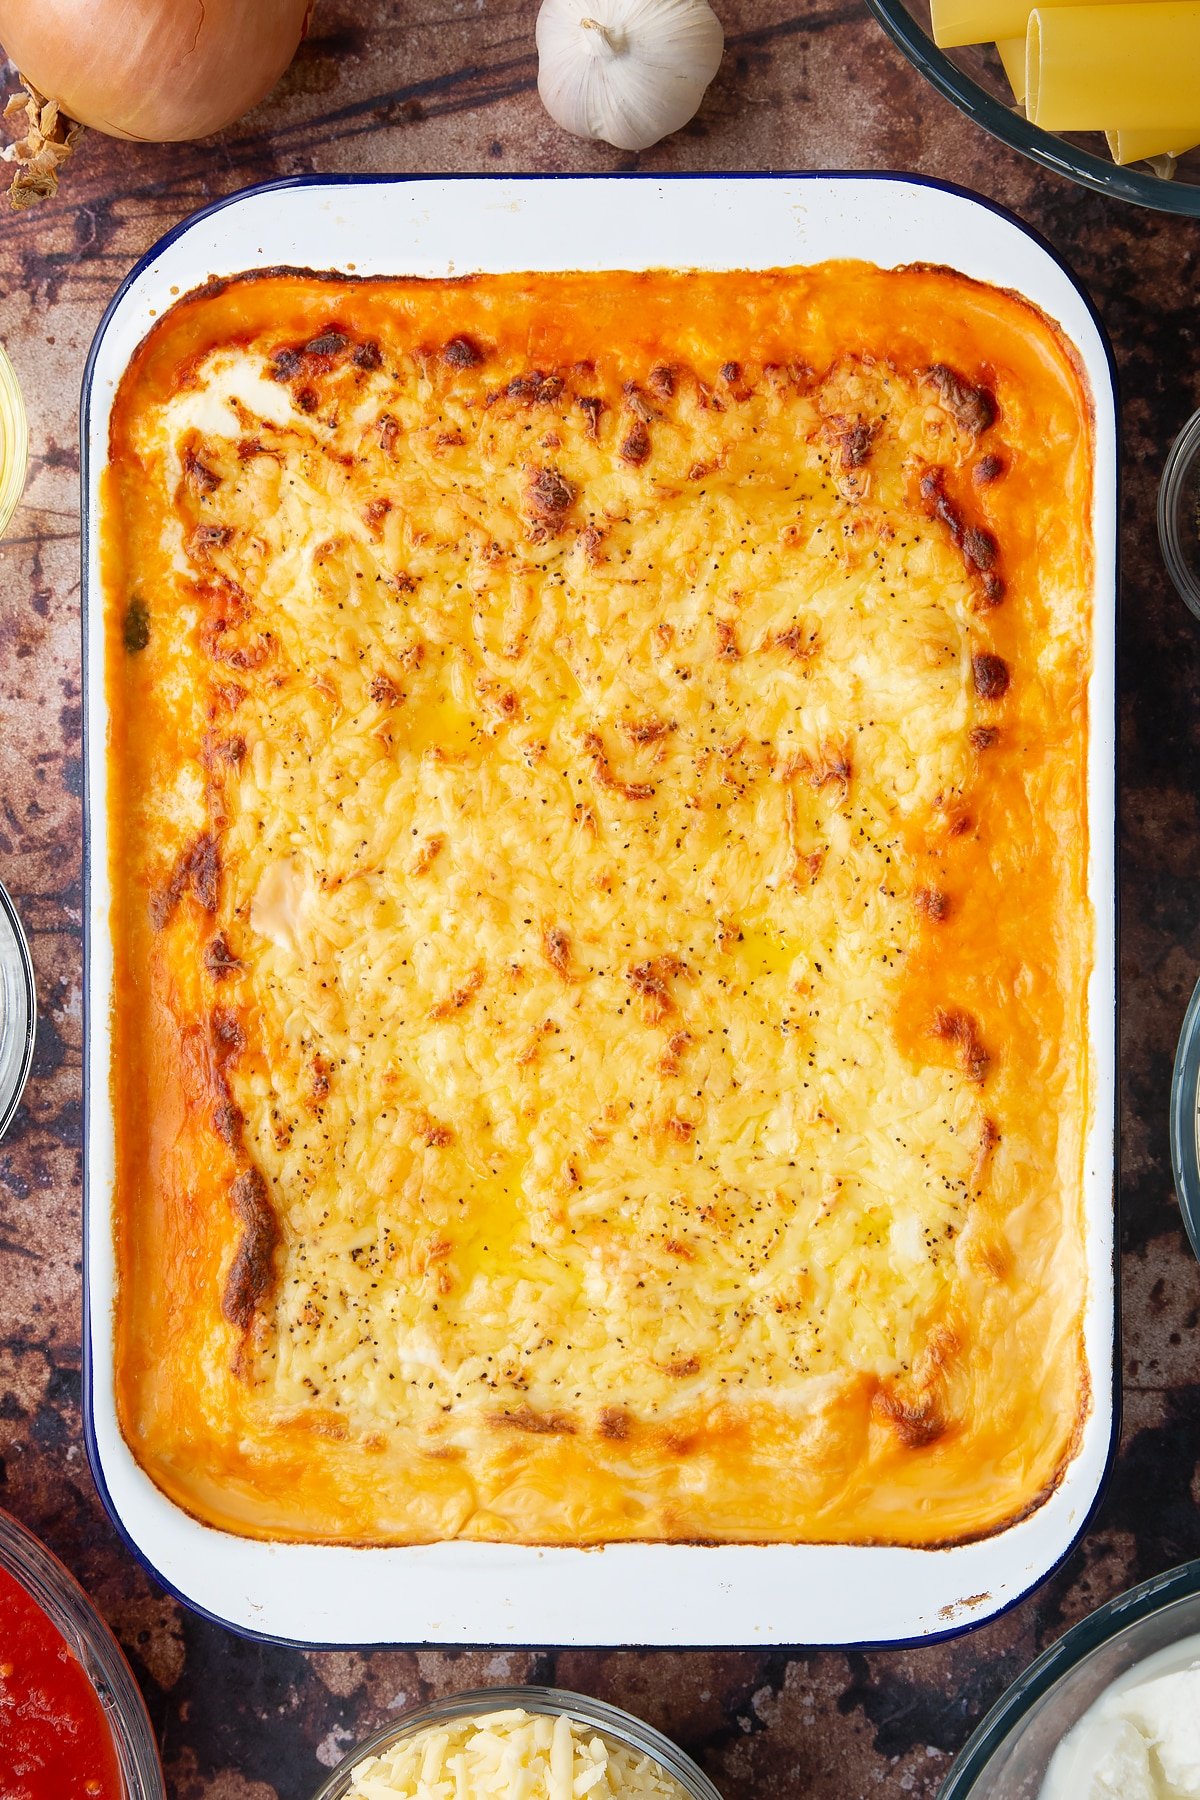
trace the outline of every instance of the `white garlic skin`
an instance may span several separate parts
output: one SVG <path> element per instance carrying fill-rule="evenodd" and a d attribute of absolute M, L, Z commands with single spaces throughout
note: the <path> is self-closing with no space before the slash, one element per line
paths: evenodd
<path fill-rule="evenodd" d="M 622 150 L 644 150 L 687 123 L 694 115 L 720 63 L 724 46 L 723 26 L 707 0 L 543 0 L 535 27 L 539 64 L 538 88 L 544 105 L 555 121 L 578 137 L 603 140 Z"/>

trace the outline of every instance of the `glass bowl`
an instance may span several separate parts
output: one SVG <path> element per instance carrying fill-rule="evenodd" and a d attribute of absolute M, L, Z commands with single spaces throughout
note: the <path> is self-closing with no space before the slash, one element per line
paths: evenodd
<path fill-rule="evenodd" d="M 941 1800 L 1037 1800 L 1054 1748 L 1112 1680 L 1151 1654 L 1200 1632 L 1200 1562 L 1192 1562 L 1156 1577 L 1115 1598 L 1070 1629 L 1025 1671 L 985 1718 L 954 1763 L 940 1791 Z"/>
<path fill-rule="evenodd" d="M 43 1544 L 10 1515 L 0 1511 L 0 1564 L 41 1608 L 77 1658 L 89 1680 L 105 1714 L 115 1746 L 125 1800 L 165 1800 L 166 1791 L 156 1743 L 143 1698 L 117 1641 L 69 1572 Z"/>
<path fill-rule="evenodd" d="M 1194 1252 L 1200 1258 L 1200 1094 L 1200 985 L 1198 981 L 1189 1003 L 1181 1029 L 1175 1058 L 1170 1101 L 1170 1136 L 1171 1158 L 1176 1191 L 1184 1222 Z"/>
<path fill-rule="evenodd" d="M 36 995 L 33 966 L 27 942 L 14 906 L 5 888 L 0 883 L 0 1135 L 2 1139 L 16 1111 L 31 1067 L 36 1029 Z"/>
<path fill-rule="evenodd" d="M 1161 552 L 1175 587 L 1192 612 L 1200 618 L 1200 411 L 1196 411 L 1189 420 L 1173 444 L 1164 467 L 1158 490 L 1157 518 Z"/>
<path fill-rule="evenodd" d="M 670 1739 L 634 1716 L 610 1704 L 575 1693 L 542 1686 L 530 1685 L 467 1691 L 406 1712 L 353 1748 L 320 1786 L 312 1800 L 341 1800 L 349 1788 L 353 1770 L 363 1759 L 428 1726 L 460 1718 L 519 1708 L 531 1713 L 562 1715 L 596 1728 L 601 1735 L 624 1744 L 652 1759 L 695 1800 L 722 1800 L 718 1790 L 700 1768 Z"/>
<path fill-rule="evenodd" d="M 15 371 L 4 349 L 0 345 L 0 536 L 5 531 L 24 489 L 28 467 L 28 431 L 26 411 Z"/>
<path fill-rule="evenodd" d="M 1119 167 L 1107 155 L 1103 133 L 1055 134 L 1031 125 L 1015 104 L 997 52 L 992 45 L 940 50 L 929 35 L 929 0 L 867 0 L 867 5 L 893 41 L 937 90 L 998 139 L 1053 171 L 1083 185 L 1161 211 L 1200 216 L 1200 150 L 1193 150 L 1177 162 L 1173 178 L 1165 179 L 1145 164 Z"/>

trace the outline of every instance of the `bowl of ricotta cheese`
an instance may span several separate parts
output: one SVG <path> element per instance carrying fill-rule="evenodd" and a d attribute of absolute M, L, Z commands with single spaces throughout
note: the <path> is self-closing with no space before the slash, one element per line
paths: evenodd
<path fill-rule="evenodd" d="M 949 1772 L 938 1800 L 1200 1800 L 1200 1564 L 1197 1560 L 1123 1593 L 1074 1626 L 1031 1665 L 987 1715 Z"/>

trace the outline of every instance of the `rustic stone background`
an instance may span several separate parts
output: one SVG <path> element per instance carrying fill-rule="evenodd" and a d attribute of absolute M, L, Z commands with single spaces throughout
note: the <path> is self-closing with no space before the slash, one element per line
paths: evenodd
<path fill-rule="evenodd" d="M 173 1795 L 193 1800 L 304 1800 L 343 1747 L 403 1703 L 494 1680 L 548 1679 L 620 1701 L 688 1745 L 731 1800 L 933 1795 L 955 1752 L 986 1708 L 1039 1649 L 1105 1597 L 1200 1552 L 1200 1270 L 1187 1252 L 1172 1191 L 1165 1124 L 1173 1043 L 1200 960 L 1200 630 L 1171 591 L 1154 541 L 1154 485 L 1171 438 L 1200 399 L 1196 296 L 1200 227 L 1087 194 L 1005 151 L 924 86 L 856 3 L 720 0 L 730 49 L 697 122 L 639 159 L 562 136 L 536 98 L 532 0 L 320 0 L 314 33 L 276 95 L 242 125 L 199 147 L 133 148 L 90 136 L 58 202 L 0 221 L 0 329 L 28 396 L 34 451 L 28 491 L 0 554 L 0 869 L 30 929 L 43 1009 L 33 1081 L 0 1159 L 0 1502 L 42 1535 L 81 1578 L 122 1641 L 147 1697 Z M 954 177 L 1011 206 L 1055 243 L 1093 293 L 1116 348 L 1124 399 L 1123 600 L 1121 643 L 1122 1052 L 1121 1129 L 1125 1420 L 1120 1459 L 1097 1523 L 1066 1567 L 1013 1614 L 943 1647 L 875 1653 L 302 1653 L 244 1643 L 176 1606 L 134 1564 L 106 1519 L 89 1477 L 80 1430 L 81 819 L 77 393 L 86 349 L 107 299 L 134 259 L 191 210 L 254 181 L 307 172 L 626 169 L 889 168 Z"/>

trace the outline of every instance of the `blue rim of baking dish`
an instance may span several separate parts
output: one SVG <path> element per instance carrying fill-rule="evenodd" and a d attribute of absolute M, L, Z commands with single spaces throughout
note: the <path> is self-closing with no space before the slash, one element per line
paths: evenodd
<path fill-rule="evenodd" d="M 1021 1673 L 984 1717 L 954 1761 L 937 1795 L 937 1800 L 969 1800 L 980 1776 L 985 1774 L 993 1757 L 1011 1737 L 1014 1726 L 1069 1672 L 1094 1651 L 1132 1625 L 1167 1609 L 1174 1603 L 1200 1594 L 1200 1559 L 1155 1576 L 1113 1598 L 1072 1626 Z"/>
<path fill-rule="evenodd" d="M 1200 1118 L 1197 1111 L 1200 1094 L 1200 987 L 1199 981 L 1191 996 L 1180 1031 L 1173 1071 L 1170 1105 L 1170 1138 L 1171 1160 L 1176 1192 L 1185 1228 L 1194 1253 L 1200 1259 Z"/>
<path fill-rule="evenodd" d="M 902 0 L 866 0 L 866 5 L 881 27 L 919 72 L 939 93 L 996 139 L 1058 175 L 1094 191 L 1176 217 L 1200 216 L 1200 185 L 1191 182 L 1179 184 L 1114 163 L 1029 122 L 1020 112 L 989 94 L 936 45 Z"/>
<path fill-rule="evenodd" d="M 89 349 L 81 386 L 80 411 L 81 554 L 82 748 L 84 770 L 89 768 L 87 553 L 90 521 L 90 405 L 95 366 L 106 332 L 127 291 L 179 237 L 201 222 L 253 196 L 309 188 L 402 185 L 460 180 L 501 182 L 648 181 L 663 185 L 723 177 L 708 171 L 665 175 L 637 171 L 583 176 L 542 173 L 304 175 L 250 185 L 191 214 L 157 240 L 124 277 L 105 310 Z M 137 1562 L 173 1597 L 199 1616 L 253 1641 L 300 1649 L 344 1649 L 350 1646 L 281 1636 L 230 1621 L 197 1602 L 161 1573 L 134 1539 L 109 1491 L 95 1429 L 93 1381 L 92 1320 L 88 1249 L 91 1199 L 87 1153 L 83 1165 L 83 1237 L 82 1406 L 85 1446 L 93 1479 L 113 1525 Z M 1001 1606 L 977 1620 L 966 1618 L 942 1630 L 903 1638 L 857 1640 L 832 1647 L 849 1650 L 914 1648 L 948 1641 L 1008 1613 L 1059 1570 L 1077 1548 L 1103 1501 L 1116 1459 L 1121 1420 L 1119 1231 L 1113 1230 L 1112 1408 L 1109 1441 L 1096 1489 L 1075 1530 L 1057 1558 Z M 1114 352 L 1097 308 L 1073 269 L 1047 239 L 1006 207 L 956 182 L 902 171 L 778 170 L 729 173 L 729 181 L 832 181 L 893 183 L 929 188 L 971 201 L 1022 232 L 1061 270 L 1078 295 L 1095 328 L 1105 359 L 1119 426 L 1120 392 Z M 82 806 L 84 919 L 83 958 L 83 1139 L 86 1151 L 92 1097 L 88 1058 L 91 937 L 91 786 L 85 781 Z M 1119 1109 L 1120 1071 L 1119 997 L 1120 990 L 1118 881 L 1114 880 L 1112 915 L 1114 950 L 1114 1019 L 1113 1208 L 1117 1213 L 1120 1159 Z M 1119 632 L 1121 479 L 1119 431 L 1114 448 L 1114 635 Z M 467 1648 L 465 1644 L 395 1639 L 366 1642 L 354 1647 Z M 526 1646 L 550 1651 L 586 1647 L 573 1644 Z M 1114 708 L 1119 704 L 1119 671 L 1114 671 Z M 1114 871 L 1119 846 L 1114 806 Z M 680 1649 L 679 1644 L 623 1646 Z M 508 1644 L 471 1647 L 514 1649 Z M 1114 733 L 1114 757 L 1120 756 Z"/>

